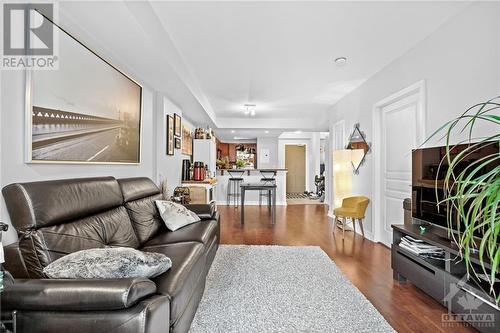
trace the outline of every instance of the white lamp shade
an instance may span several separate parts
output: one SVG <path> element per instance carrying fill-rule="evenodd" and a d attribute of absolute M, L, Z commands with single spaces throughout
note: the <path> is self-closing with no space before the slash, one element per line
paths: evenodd
<path fill-rule="evenodd" d="M 335 208 L 340 207 L 344 198 L 350 196 L 352 193 L 352 167 L 351 163 L 352 159 L 352 155 L 351 150 L 346 149 L 344 150 L 339 150 L 333 151 L 332 161 L 333 167 L 333 172 L 334 204 Z"/>

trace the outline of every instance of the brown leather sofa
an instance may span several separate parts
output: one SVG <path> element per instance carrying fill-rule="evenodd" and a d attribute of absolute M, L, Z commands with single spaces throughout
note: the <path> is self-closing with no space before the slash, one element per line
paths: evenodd
<path fill-rule="evenodd" d="M 5 247 L 6 262 L 3 267 L 14 276 L 14 282 L 6 284 L 1 297 L 2 317 L 8 316 L 15 309 L 18 332 L 72 332 L 76 333 L 117 332 L 187 332 L 189 328 L 204 290 L 206 275 L 217 251 L 220 237 L 219 216 L 211 205 L 190 205 L 190 209 L 199 215 L 202 220 L 171 233 L 164 225 L 157 211 L 154 201 L 163 197 L 156 185 L 148 178 L 116 179 L 112 177 L 35 182 L 9 185 L 2 190 L 11 220 L 18 233 L 19 242 Z M 172 267 L 165 273 L 151 280 L 145 278 L 84 280 L 45 279 L 42 268 L 66 254 L 85 249 L 106 247 L 104 246 L 122 246 L 166 254 L 172 261 Z"/>

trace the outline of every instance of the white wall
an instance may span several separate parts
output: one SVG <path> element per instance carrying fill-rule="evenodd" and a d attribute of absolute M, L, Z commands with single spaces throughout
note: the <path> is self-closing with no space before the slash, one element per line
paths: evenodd
<path fill-rule="evenodd" d="M 468 107 L 478 102 L 484 101 L 498 95 L 500 91 L 500 16 L 499 3 L 485 2 L 470 5 L 465 10 L 449 21 L 427 38 L 371 78 L 360 87 L 342 99 L 330 109 L 330 124 L 345 118 L 346 129 L 351 129 L 358 121 L 369 142 L 373 139 L 372 126 L 372 112 L 374 104 L 386 97 L 424 79 L 427 87 L 426 124 L 426 132 L 429 136 L 433 131 L 450 119 L 459 115 Z M 353 177 L 353 194 L 364 194 L 372 198 L 373 155 L 369 154 L 365 163 L 359 170 L 359 174 Z M 372 220 L 372 208 L 370 204 L 364 228 L 370 235 L 373 231 Z M 492 130 L 487 127 L 483 127 L 478 131 L 483 134 Z"/>
<path fill-rule="evenodd" d="M 257 138 L 257 159 L 258 157 L 257 166 L 259 168 L 274 168 L 278 167 L 279 163 L 278 154 L 278 138 L 260 137 L 262 138 Z M 261 162 L 262 154 L 262 149 L 269 151 L 269 159 L 268 163 Z"/>
<path fill-rule="evenodd" d="M 171 115 L 173 117 L 175 112 L 182 117 L 182 110 L 165 96 L 161 94 L 157 94 L 156 102 L 157 100 L 156 127 L 157 138 L 156 157 L 156 167 L 155 171 L 156 181 L 159 183 L 166 180 L 168 188 L 169 194 L 172 194 L 175 187 L 179 186 L 181 181 L 182 159 L 190 159 L 191 156 L 183 155 L 181 149 L 174 149 L 174 155 L 167 155 L 166 150 L 167 130 L 166 126 L 167 120 L 167 115 Z M 193 126 L 189 120 L 183 118 L 182 121 L 183 125 L 193 129 Z"/>

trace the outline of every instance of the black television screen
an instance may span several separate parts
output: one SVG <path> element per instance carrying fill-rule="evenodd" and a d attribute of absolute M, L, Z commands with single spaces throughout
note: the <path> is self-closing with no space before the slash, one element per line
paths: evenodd
<path fill-rule="evenodd" d="M 412 217 L 422 223 L 430 223 L 444 228 L 448 228 L 447 217 L 447 208 L 445 204 L 441 204 L 438 209 L 437 203 L 443 198 L 443 181 L 447 171 L 447 163 L 445 162 L 439 167 L 442 160 L 446 153 L 446 146 L 418 149 L 412 151 Z M 464 168 L 471 163 L 486 156 L 499 152 L 499 142 L 488 142 L 482 144 L 464 159 L 454 170 L 459 172 L 460 168 Z M 469 145 L 456 145 L 451 151 L 451 158 L 463 150 Z M 498 166 L 498 165 L 491 165 L 487 168 L 483 168 L 479 173 L 484 173 L 489 171 Z"/>

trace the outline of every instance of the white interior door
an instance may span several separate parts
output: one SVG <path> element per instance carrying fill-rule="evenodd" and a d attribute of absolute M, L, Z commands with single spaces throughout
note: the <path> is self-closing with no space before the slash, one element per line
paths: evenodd
<path fill-rule="evenodd" d="M 385 102 L 378 110 L 379 124 L 379 139 L 380 151 L 378 172 L 379 182 L 376 191 L 380 196 L 378 203 L 378 219 L 376 219 L 378 234 L 378 240 L 388 246 L 392 243 L 392 224 L 404 224 L 404 217 L 402 203 L 405 198 L 411 198 L 411 174 L 412 170 L 411 157 L 411 151 L 421 143 L 423 132 L 424 123 L 423 92 L 417 89 L 411 92 L 403 94 Z"/>

